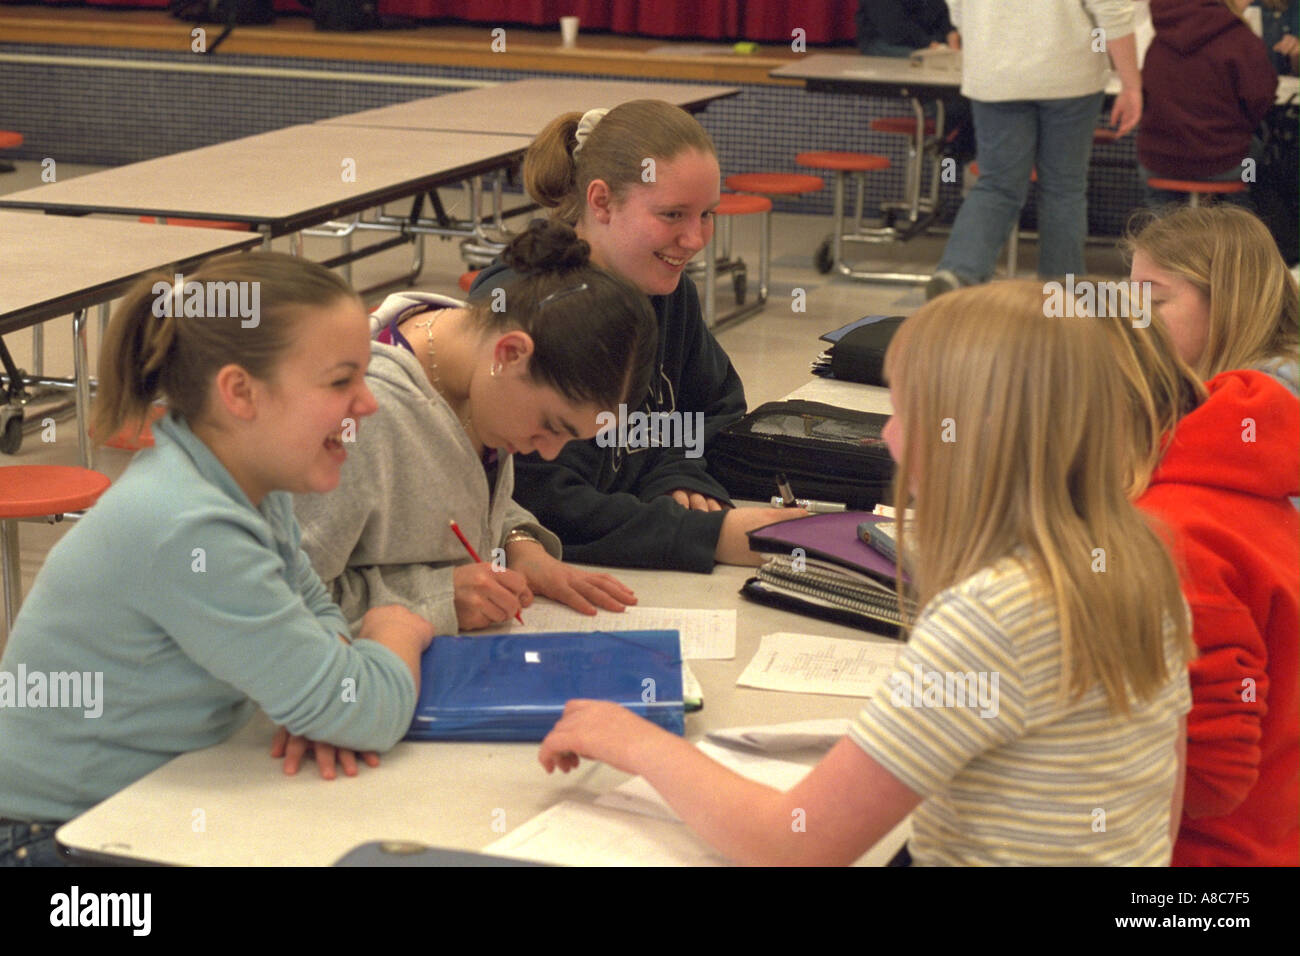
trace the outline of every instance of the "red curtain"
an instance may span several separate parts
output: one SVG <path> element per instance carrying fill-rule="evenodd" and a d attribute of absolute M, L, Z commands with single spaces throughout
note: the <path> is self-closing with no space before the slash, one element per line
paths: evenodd
<path fill-rule="evenodd" d="M 381 14 L 428 20 L 449 19 L 489 26 L 513 24 L 557 28 L 560 16 L 577 14 L 581 21 L 580 29 L 687 40 L 746 40 L 770 43 L 791 43 L 793 29 L 803 29 L 807 44 L 823 44 L 855 40 L 854 12 L 857 0 L 804 0 L 796 5 L 787 0 L 378 0 Z M 84 0 L 93 6 L 166 8 L 169 0 Z M 274 0 L 274 8 L 281 13 L 307 12 L 297 0 Z M 69 6 L 68 0 L 41 0 L 47 6 Z"/>

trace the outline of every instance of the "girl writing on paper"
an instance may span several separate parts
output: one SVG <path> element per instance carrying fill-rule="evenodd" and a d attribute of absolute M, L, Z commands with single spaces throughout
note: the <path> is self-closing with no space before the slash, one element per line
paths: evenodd
<path fill-rule="evenodd" d="M 530 455 L 516 462 L 516 499 L 558 534 L 572 559 L 597 564 L 710 571 L 716 562 L 757 565 L 761 558 L 749 548 L 746 532 L 775 521 L 803 515 L 801 509 L 734 509 L 726 490 L 708 471 L 707 448 L 713 435 L 745 414 L 743 384 L 727 356 L 704 324 L 695 285 L 683 273 L 690 259 L 706 247 L 713 232 L 713 210 L 719 200 L 719 169 L 713 142 L 697 121 L 679 108 L 658 100 L 627 101 L 613 109 L 564 114 L 551 122 L 530 146 L 523 167 L 528 194 L 590 244 L 593 263 L 628 280 L 649 298 L 659 329 L 654 353 L 647 365 L 650 387 L 644 400 L 628 404 L 621 417 L 680 423 L 679 435 L 697 421 L 689 448 L 637 439 L 631 428 L 618 443 L 574 442 L 551 462 Z M 487 297 L 512 275 L 508 263 L 496 263 L 479 274 L 470 297 Z"/>
<path fill-rule="evenodd" d="M 364 377 L 369 358 L 365 313 L 357 296 L 331 272 L 297 257 L 255 252 L 209 261 L 182 278 L 150 275 L 125 297 L 112 319 L 102 350 L 94 434 L 109 437 L 125 424 L 140 427 L 155 397 L 165 397 L 171 412 L 153 425 L 157 446 L 140 452 L 119 479 L 51 551 L 15 623 L 0 669 L 0 864 L 57 864 L 53 829 L 182 753 L 221 742 L 246 722 L 258 706 L 284 727 L 271 751 L 294 773 L 310 737 L 324 776 L 334 777 L 336 757 L 347 774 L 356 774 L 354 752 L 389 749 L 408 729 L 419 688 L 419 656 L 433 637 L 428 623 L 401 607 L 376 607 L 364 617 L 356 640 L 302 551 L 288 493 L 322 493 L 336 486 L 347 451 L 341 430 L 375 411 Z M 251 289 L 254 315 L 193 314 L 191 289 Z M 46 698 L 54 686 L 79 689 L 76 701 Z M 348 681 L 371 690 L 351 700 L 339 690 Z"/>
<path fill-rule="evenodd" d="M 1168 864 L 1180 814 L 1190 651 L 1187 612 L 1172 559 L 1126 495 L 1134 417 L 1114 396 L 1125 388 L 1106 341 L 1089 319 L 1050 317 L 1040 283 L 1009 282 L 955 292 L 926 305 L 901 326 L 886 356 L 894 413 L 885 435 L 898 464 L 894 499 L 915 509 L 898 536 L 921 607 L 894 674 L 860 713 L 847 736 L 798 784 L 786 794 L 736 775 L 678 739 L 605 702 L 573 701 L 539 750 L 544 768 L 572 770 L 583 756 L 644 776 L 706 841 L 738 862 L 772 864 L 851 864 L 912 812 L 911 858 L 918 864 Z M 997 675 L 999 692 L 990 708 L 962 692 L 973 678 Z"/>
<path fill-rule="evenodd" d="M 432 623 L 437 634 L 503 624 L 540 593 L 591 615 L 599 608 L 621 612 L 636 596 L 616 579 L 562 564 L 559 539 L 513 498 L 516 453 L 536 452 L 542 461 L 555 459 L 568 442 L 597 435 L 601 410 L 642 400 L 656 341 L 653 318 L 646 298 L 628 283 L 589 264 L 587 245 L 565 224 L 534 221 L 504 253 L 513 275 L 497 294 L 469 305 L 435 294 L 409 292 L 390 296 L 372 316 L 368 383 L 379 409 L 353 447 L 337 488 L 326 496 L 298 496 L 295 506 L 304 530 L 304 547 L 349 621 L 359 622 L 375 604 L 400 603 Z M 473 563 L 448 526 L 454 520 L 486 563 Z"/>

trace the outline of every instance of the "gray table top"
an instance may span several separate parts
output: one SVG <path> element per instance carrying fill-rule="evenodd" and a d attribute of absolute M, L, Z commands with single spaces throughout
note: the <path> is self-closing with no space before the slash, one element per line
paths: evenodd
<path fill-rule="evenodd" d="M 249 222 L 276 237 L 497 168 L 520 157 L 529 143 L 523 136 L 376 129 L 304 124 L 128 165 L 0 196 L 0 208 L 19 208 L 82 213 L 115 213 Z"/>
<path fill-rule="evenodd" d="M 451 849 L 479 850 L 502 835 L 492 825 L 501 817 L 511 830 L 562 800 L 588 802 L 627 779 L 626 774 L 586 760 L 575 773 L 547 775 L 538 765 L 536 743 L 399 743 L 376 769 L 362 767 L 357 778 L 321 781 L 314 764 L 304 765 L 295 778 L 283 775 L 280 761 L 268 757 L 272 727 L 261 717 L 218 746 L 182 755 L 59 829 L 58 841 L 84 854 L 187 865 L 328 865 L 367 840 L 408 840 Z M 694 660 L 689 663 L 704 690 L 705 708 L 686 717 L 687 736 L 694 741 L 713 729 L 818 718 L 852 718 L 866 702 L 860 698 L 787 693 L 738 687 L 735 680 L 757 651 L 762 634 L 796 632 L 895 644 L 886 637 L 749 602 L 736 593 L 753 569 L 719 566 L 711 574 L 617 569 L 610 571 L 636 591 L 642 606 L 663 607 L 738 608 L 736 654 L 733 660 Z M 669 832 L 680 826 L 637 816 L 636 827 L 655 838 L 696 840 Z M 869 857 L 883 863 L 898 847 L 881 843 Z M 204 809 L 206 833 L 193 832 L 194 808 Z"/>
<path fill-rule="evenodd" d="M 869 57 L 852 54 L 813 54 L 771 71 L 772 77 L 803 79 L 810 88 L 841 87 L 850 92 L 855 87 L 866 93 L 879 91 L 889 95 L 910 95 L 909 90 L 950 91 L 961 87 L 961 69 L 944 68 L 903 57 Z"/>
<path fill-rule="evenodd" d="M 711 101 L 739 93 L 736 87 L 600 80 L 545 79 L 538 78 L 429 97 L 324 120 L 320 125 L 494 133 L 536 136 L 551 119 L 564 112 L 614 106 L 634 99 L 660 99 L 693 111 L 704 107 Z"/>
<path fill-rule="evenodd" d="M 143 274 L 174 264 L 183 268 L 210 255 L 250 248 L 261 241 L 256 234 L 202 228 L 177 228 L 111 220 L 5 212 L 0 212 L 0 247 L 3 251 L 4 268 L 0 273 L 0 332 L 8 333 L 36 323 L 114 298 Z"/>

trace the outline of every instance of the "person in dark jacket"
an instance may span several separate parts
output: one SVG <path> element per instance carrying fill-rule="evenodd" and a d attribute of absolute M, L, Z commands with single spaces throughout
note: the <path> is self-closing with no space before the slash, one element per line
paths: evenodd
<path fill-rule="evenodd" d="M 947 45 L 955 49 L 959 47 L 957 34 L 950 20 L 945 0 L 859 0 L 856 16 L 858 46 L 863 55 L 903 57 L 919 49 Z"/>

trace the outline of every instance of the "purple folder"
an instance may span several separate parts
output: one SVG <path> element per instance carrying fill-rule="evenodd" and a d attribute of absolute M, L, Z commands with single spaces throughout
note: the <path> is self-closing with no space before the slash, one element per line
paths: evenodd
<path fill-rule="evenodd" d="M 795 548 L 802 548 L 807 556 L 834 563 L 889 583 L 895 580 L 898 571 L 894 562 L 859 540 L 858 524 L 896 520 L 861 511 L 840 512 L 810 515 L 804 518 L 774 523 L 749 532 L 750 545 L 754 550 L 765 553 L 789 553 Z"/>

